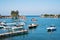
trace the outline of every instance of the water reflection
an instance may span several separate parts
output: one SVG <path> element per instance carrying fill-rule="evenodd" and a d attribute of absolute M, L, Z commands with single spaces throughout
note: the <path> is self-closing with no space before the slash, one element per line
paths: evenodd
<path fill-rule="evenodd" d="M 56 29 L 52 30 L 47 30 L 48 33 L 51 33 L 56 31 Z"/>

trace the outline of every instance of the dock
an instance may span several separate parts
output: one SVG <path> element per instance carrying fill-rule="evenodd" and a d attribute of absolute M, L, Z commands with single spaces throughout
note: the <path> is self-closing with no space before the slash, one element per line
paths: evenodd
<path fill-rule="evenodd" d="M 22 30 L 20 31 L 16 31 L 4 33 L 0 34 L 0 38 L 7 37 L 18 35 L 23 34 L 27 34 L 29 32 L 26 30 Z"/>

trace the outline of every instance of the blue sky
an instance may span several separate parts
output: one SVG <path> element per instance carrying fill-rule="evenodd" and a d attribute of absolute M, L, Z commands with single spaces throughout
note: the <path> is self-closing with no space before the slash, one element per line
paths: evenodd
<path fill-rule="evenodd" d="M 47 13 L 52 14 L 59 14 L 60 12 L 60 0 L 0 0 L 0 14 L 3 15 L 10 15 L 11 11 L 14 10 L 18 10 L 20 15 L 38 15 Z"/>

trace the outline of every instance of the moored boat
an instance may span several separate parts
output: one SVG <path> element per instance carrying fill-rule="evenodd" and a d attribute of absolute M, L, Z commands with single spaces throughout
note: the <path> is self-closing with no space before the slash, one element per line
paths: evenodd
<path fill-rule="evenodd" d="M 38 19 L 32 18 L 31 21 L 36 22 L 37 20 Z"/>
<path fill-rule="evenodd" d="M 6 26 L 0 26 L 0 29 L 2 29 Z"/>
<path fill-rule="evenodd" d="M 20 22 L 19 24 L 20 26 L 24 26 L 25 24 L 25 22 Z"/>
<path fill-rule="evenodd" d="M 55 26 L 51 26 L 47 28 L 48 32 L 53 31 L 57 30 L 56 29 L 56 27 Z"/>
<path fill-rule="evenodd" d="M 6 23 L 5 22 L 1 22 L 0 25 L 5 25 Z"/>
<path fill-rule="evenodd" d="M 37 24 L 30 24 L 29 26 L 28 24 L 29 28 L 34 28 L 38 26 Z"/>
<path fill-rule="evenodd" d="M 7 23 L 4 25 L 16 25 L 16 23 L 14 22 L 12 23 Z"/>

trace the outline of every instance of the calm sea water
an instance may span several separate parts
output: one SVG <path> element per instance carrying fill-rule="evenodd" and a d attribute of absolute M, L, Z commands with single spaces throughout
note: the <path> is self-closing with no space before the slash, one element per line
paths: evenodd
<path fill-rule="evenodd" d="M 25 29 L 28 29 L 28 25 L 32 23 L 35 23 L 39 25 L 40 26 L 36 26 L 38 27 L 34 29 L 30 29 L 28 33 L 29 34 L 24 35 L 20 35 L 11 37 L 0 39 L 1 40 L 60 40 L 60 18 L 42 18 L 35 16 L 37 17 L 33 16 L 34 17 L 30 16 L 27 16 L 27 17 L 26 21 L 23 22 L 27 22 L 26 23 L 25 27 L 24 25 Z M 56 26 L 57 30 L 53 32 L 47 32 L 46 28 L 50 26 L 51 24 L 52 26 L 52 24 Z M 0 20 L 1 21 L 5 20 L 7 22 L 13 22 L 13 20 L 11 19 L 3 19 L 5 18 L 1 19 Z M 36 18 L 38 20 L 36 22 L 32 22 L 31 20 L 32 18 Z M 3 32 L 1 29 L 0 33 Z M 22 20 L 21 19 L 21 21 L 22 21 Z"/>

